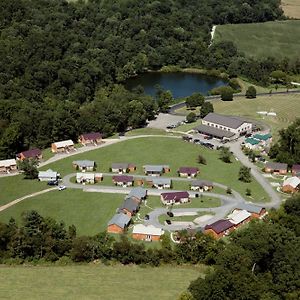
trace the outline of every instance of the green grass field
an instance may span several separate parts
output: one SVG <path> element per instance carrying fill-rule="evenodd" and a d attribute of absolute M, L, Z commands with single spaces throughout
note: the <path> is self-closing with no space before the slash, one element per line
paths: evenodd
<path fill-rule="evenodd" d="M 0 206 L 1 206 L 10 202 L 20 197 L 39 191 L 49 188 L 49 187 L 46 182 L 39 182 L 36 180 L 25 180 L 23 175 L 18 175 L 14 176 L 4 177 L 0 178 Z"/>
<path fill-rule="evenodd" d="M 83 235 L 93 235 L 106 230 L 107 223 L 112 217 L 119 206 L 120 206 L 124 199 L 124 195 L 120 194 L 109 194 L 84 192 L 80 190 L 74 190 L 68 189 L 64 191 L 52 191 L 48 193 L 25 200 L 1 212 L 0 213 L 0 221 L 7 222 L 12 216 L 19 222 L 20 222 L 22 211 L 36 210 L 43 216 L 48 216 L 52 217 L 58 221 L 63 221 L 68 226 L 73 224 L 76 226 L 78 234 Z"/>
<path fill-rule="evenodd" d="M 46 300 L 55 299 L 76 299 L 127 300 L 153 299 L 168 300 L 177 299 L 182 292 L 187 289 L 190 281 L 194 280 L 202 274 L 205 269 L 205 266 L 191 267 L 164 266 L 156 268 L 132 266 L 125 266 L 117 265 L 113 266 L 93 265 L 87 265 L 79 266 L 54 266 L 48 267 L 44 266 L 34 267 L 19 266 L 15 267 L 1 267 L 0 296 L 1 299 L 27 300 L 42 299 Z"/>
<path fill-rule="evenodd" d="M 146 164 L 169 164 L 172 171 L 165 176 L 177 176 L 177 170 L 182 166 L 197 166 L 197 156 L 201 153 L 207 159 L 207 165 L 200 165 L 200 171 L 199 178 L 206 179 L 221 183 L 234 189 L 244 195 L 246 188 L 250 188 L 255 201 L 261 201 L 263 197 L 267 200 L 267 196 L 261 186 L 255 181 L 249 184 L 243 183 L 237 180 L 239 169 L 242 165 L 233 159 L 233 163 L 227 164 L 218 159 L 219 153 L 200 146 L 184 142 L 180 139 L 173 138 L 153 137 L 149 138 L 142 138 L 124 141 L 113 145 L 73 156 L 48 165 L 44 169 L 50 168 L 59 171 L 63 176 L 75 171 L 72 166 L 72 160 L 87 159 L 96 161 L 98 167 L 96 171 L 104 172 L 108 172 L 112 162 L 126 162 L 135 163 L 137 166 L 136 174 L 143 174 L 142 166 Z"/>
<path fill-rule="evenodd" d="M 232 101 L 213 101 L 214 111 L 221 114 L 242 116 L 257 120 L 270 126 L 275 139 L 278 137 L 278 131 L 283 128 L 285 128 L 299 116 L 300 108 L 300 94 L 286 94 L 284 95 L 259 96 L 255 99 L 237 98 Z M 183 131 L 188 131 L 200 124 L 201 124 L 201 120 L 197 120 L 196 122 L 179 126 L 177 129 Z M 277 116 L 275 117 L 262 116 L 256 113 L 259 111 L 276 112 Z M 177 111 L 181 113 L 189 113 L 185 107 Z"/>
<path fill-rule="evenodd" d="M 262 23 L 218 25 L 215 32 L 214 42 L 225 41 L 233 41 L 240 51 L 244 52 L 247 56 L 251 56 L 257 58 L 271 56 L 283 58 L 283 57 L 294 58 L 299 58 L 300 40 L 300 20 L 291 20 L 287 21 L 278 21 Z"/>
<path fill-rule="evenodd" d="M 216 101 L 213 103 L 215 111 L 216 112 L 224 114 L 233 115 L 243 116 L 258 120 L 270 126 L 275 137 L 278 137 L 278 131 L 283 128 L 285 128 L 295 120 L 299 116 L 300 108 L 300 95 L 294 94 L 283 95 L 261 96 L 254 99 L 239 98 L 232 101 L 227 102 L 221 101 Z M 262 116 L 256 113 L 259 111 L 271 111 L 276 113 L 278 115 L 275 117 Z"/>

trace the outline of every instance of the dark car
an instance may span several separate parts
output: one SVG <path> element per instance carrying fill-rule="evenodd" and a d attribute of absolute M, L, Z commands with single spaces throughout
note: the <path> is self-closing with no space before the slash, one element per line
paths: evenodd
<path fill-rule="evenodd" d="M 171 225 L 171 221 L 170 220 L 166 220 L 165 222 L 167 225 Z"/>
<path fill-rule="evenodd" d="M 252 133 L 249 133 L 244 136 L 247 138 L 252 136 Z"/>
<path fill-rule="evenodd" d="M 199 139 L 195 139 L 194 138 L 193 143 L 197 143 L 195 144 L 200 143 L 200 140 Z"/>
<path fill-rule="evenodd" d="M 143 219 L 148 220 L 150 219 L 148 218 L 150 218 L 148 214 L 144 216 L 146 217 Z"/>
<path fill-rule="evenodd" d="M 211 136 L 204 136 L 204 139 L 209 140 L 213 139 L 213 137 Z"/>
<path fill-rule="evenodd" d="M 169 217 L 173 217 L 175 215 L 170 211 L 168 211 L 167 214 Z"/>
<path fill-rule="evenodd" d="M 51 180 L 53 181 L 49 181 L 46 183 L 50 186 L 57 186 L 58 184 L 58 180 Z"/>

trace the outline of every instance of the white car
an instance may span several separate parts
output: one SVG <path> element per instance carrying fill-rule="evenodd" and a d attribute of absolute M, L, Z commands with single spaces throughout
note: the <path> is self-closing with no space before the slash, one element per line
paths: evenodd
<path fill-rule="evenodd" d="M 59 186 L 58 189 L 60 191 L 67 189 L 66 188 L 66 186 Z"/>

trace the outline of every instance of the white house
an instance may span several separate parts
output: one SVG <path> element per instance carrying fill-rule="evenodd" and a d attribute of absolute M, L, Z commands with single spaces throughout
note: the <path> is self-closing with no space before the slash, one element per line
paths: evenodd
<path fill-rule="evenodd" d="M 148 179 L 147 178 L 147 182 L 150 182 L 148 183 L 153 185 L 152 186 L 158 189 L 166 189 L 171 188 L 172 180 L 168 178 L 154 178 L 156 177 Z"/>
<path fill-rule="evenodd" d="M 138 224 L 133 226 L 132 234 L 132 238 L 139 240 L 150 241 L 159 241 L 160 237 L 164 234 L 164 230 L 160 228 L 154 227 L 156 226 L 150 225 L 146 226 L 142 224 Z"/>
<path fill-rule="evenodd" d="M 48 171 L 39 171 L 38 177 L 39 181 L 50 181 L 57 180 L 60 175 L 60 174 L 50 169 L 46 170 Z"/>

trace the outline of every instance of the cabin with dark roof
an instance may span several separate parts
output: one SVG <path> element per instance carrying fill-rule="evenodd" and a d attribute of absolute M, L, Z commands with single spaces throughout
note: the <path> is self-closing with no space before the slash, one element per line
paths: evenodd
<path fill-rule="evenodd" d="M 139 210 L 140 206 L 140 201 L 139 201 L 135 198 L 131 197 L 127 197 L 124 201 L 122 205 L 119 209 L 119 213 L 123 213 L 131 217 L 136 214 Z"/>
<path fill-rule="evenodd" d="M 119 175 L 117 175 L 112 177 L 112 180 L 115 185 L 120 186 L 126 187 L 133 186 L 133 182 L 134 182 L 133 176 Z"/>
<path fill-rule="evenodd" d="M 90 133 L 85 133 L 80 135 L 79 138 L 79 144 L 80 142 L 83 146 L 92 145 L 96 145 L 94 146 L 101 144 L 103 142 L 102 139 L 102 134 L 98 132 L 92 132 Z"/>
<path fill-rule="evenodd" d="M 204 231 L 205 234 L 209 234 L 213 236 L 216 240 L 217 239 L 221 238 L 227 235 L 234 230 L 234 224 L 230 222 L 231 221 L 225 219 L 221 219 L 211 224 L 205 226 Z"/>
<path fill-rule="evenodd" d="M 282 175 L 286 175 L 287 173 L 288 165 L 285 163 L 267 162 L 264 168 L 264 172 L 269 173 L 277 174 Z"/>
<path fill-rule="evenodd" d="M 23 161 L 25 159 L 35 159 L 39 161 L 42 160 L 42 151 L 40 149 L 36 148 L 32 149 L 26 151 L 23 151 L 17 154 L 16 156 L 17 160 Z"/>
<path fill-rule="evenodd" d="M 190 202 L 189 193 L 185 191 L 180 191 L 182 192 L 173 192 L 161 193 L 161 200 L 164 205 L 178 204 Z"/>
<path fill-rule="evenodd" d="M 179 176 L 182 177 L 188 177 L 188 178 L 192 177 L 196 177 L 199 172 L 199 168 L 195 167 L 180 167 L 178 171 Z"/>

